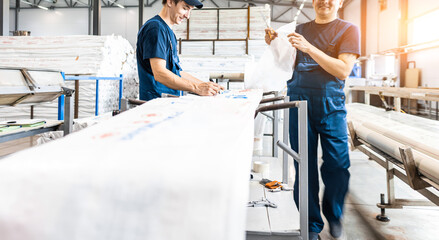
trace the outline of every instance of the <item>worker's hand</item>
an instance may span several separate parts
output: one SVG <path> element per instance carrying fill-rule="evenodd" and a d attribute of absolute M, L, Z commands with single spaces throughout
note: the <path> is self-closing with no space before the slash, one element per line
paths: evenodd
<path fill-rule="evenodd" d="M 307 41 L 303 36 L 299 34 L 294 32 L 286 36 L 290 39 L 288 39 L 292 46 L 305 53 L 309 53 L 309 52 L 314 46 Z"/>
<path fill-rule="evenodd" d="M 278 35 L 277 31 L 276 33 L 272 28 L 268 28 L 266 29 L 265 30 L 265 41 L 269 46 L 271 42 L 271 41 L 275 39 Z"/>
<path fill-rule="evenodd" d="M 211 82 L 205 82 L 198 84 L 196 87 L 195 93 L 201 96 L 213 96 L 219 93 L 220 90 L 224 90 L 225 89 L 221 86 L 215 83 Z"/>

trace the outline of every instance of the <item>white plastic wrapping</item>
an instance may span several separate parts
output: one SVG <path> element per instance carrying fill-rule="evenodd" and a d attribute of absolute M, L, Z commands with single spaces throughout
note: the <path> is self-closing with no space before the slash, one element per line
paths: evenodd
<path fill-rule="evenodd" d="M 287 35 L 295 31 L 296 24 L 293 22 L 276 30 L 278 37 L 272 41 L 270 45 L 266 50 L 258 62 L 254 66 L 249 65 L 246 67 L 245 82 L 246 88 L 257 88 L 262 89 L 265 91 L 280 91 L 286 87 L 286 82 L 291 79 L 294 68 L 296 49 L 292 47 L 288 40 Z"/>

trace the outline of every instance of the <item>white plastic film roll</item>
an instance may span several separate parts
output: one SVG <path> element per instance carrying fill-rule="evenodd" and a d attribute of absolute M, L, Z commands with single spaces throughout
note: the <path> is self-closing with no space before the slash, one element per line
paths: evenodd
<path fill-rule="evenodd" d="M 268 178 L 269 172 L 269 163 L 261 161 L 254 161 L 253 164 L 253 171 L 256 173 L 261 173 L 262 177 L 264 178 Z"/>

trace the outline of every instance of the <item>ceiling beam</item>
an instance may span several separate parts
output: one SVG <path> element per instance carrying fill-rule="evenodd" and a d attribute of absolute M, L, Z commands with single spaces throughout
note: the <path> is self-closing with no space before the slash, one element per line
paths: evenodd
<path fill-rule="evenodd" d="M 286 13 L 290 11 L 291 9 L 292 11 L 292 7 L 290 7 L 288 8 L 280 14 L 272 19 L 272 21 L 276 21 L 278 19 Z"/>
<path fill-rule="evenodd" d="M 302 9 L 301 14 L 306 17 L 309 21 L 314 20 L 310 17 L 309 17 Z"/>
<path fill-rule="evenodd" d="M 234 2 L 241 2 L 249 4 L 249 3 L 258 4 L 266 4 L 278 6 L 283 6 L 296 7 L 296 8 L 300 7 L 301 3 L 297 3 L 297 1 L 292 2 L 284 1 L 279 1 L 275 2 L 273 1 L 255 0 L 229 0 L 227 1 Z M 304 6 L 304 8 L 313 8 L 312 5 L 312 3 L 308 2 L 306 2 Z"/>

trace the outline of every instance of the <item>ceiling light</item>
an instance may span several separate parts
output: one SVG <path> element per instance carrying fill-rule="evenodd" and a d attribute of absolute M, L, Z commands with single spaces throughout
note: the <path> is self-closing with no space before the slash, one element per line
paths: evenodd
<path fill-rule="evenodd" d="M 27 4 L 31 6 L 34 6 L 40 8 L 40 9 L 49 10 L 47 7 L 44 7 L 37 4 L 31 3 L 29 2 L 24 0 L 20 0 L 20 2 Z"/>

